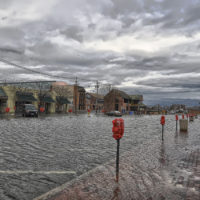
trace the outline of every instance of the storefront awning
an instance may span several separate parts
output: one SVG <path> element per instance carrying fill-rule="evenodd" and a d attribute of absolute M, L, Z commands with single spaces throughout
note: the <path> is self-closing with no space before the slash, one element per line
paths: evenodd
<path fill-rule="evenodd" d="M 20 93 L 22 92 L 18 93 L 18 91 L 16 94 L 18 102 L 19 101 L 28 102 L 32 102 L 37 101 L 33 95 L 32 93 Z"/>
<path fill-rule="evenodd" d="M 70 101 L 65 97 L 63 97 L 57 96 L 56 99 L 59 104 L 70 104 Z"/>
<path fill-rule="evenodd" d="M 7 100 L 8 98 L 8 97 L 4 91 L 3 88 L 0 88 L 0 99 L 4 99 Z"/>
<path fill-rule="evenodd" d="M 48 103 L 55 103 L 55 102 L 52 98 L 51 96 L 43 96 L 45 97 L 40 97 L 41 102 Z"/>

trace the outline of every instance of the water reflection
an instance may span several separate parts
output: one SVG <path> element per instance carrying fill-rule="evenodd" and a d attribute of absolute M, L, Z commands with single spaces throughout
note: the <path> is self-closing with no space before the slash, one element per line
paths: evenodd
<path fill-rule="evenodd" d="M 114 189 L 113 194 L 113 198 L 112 196 L 111 200 L 120 200 L 119 197 L 120 191 L 121 193 L 119 186 L 118 186 Z"/>
<path fill-rule="evenodd" d="M 161 143 L 160 154 L 160 159 L 159 159 L 161 164 L 164 165 L 166 165 L 167 159 L 167 157 L 165 151 L 165 143 L 163 142 Z"/>
<path fill-rule="evenodd" d="M 186 140 L 188 138 L 189 134 L 188 132 L 179 132 L 180 139 L 181 138 Z"/>

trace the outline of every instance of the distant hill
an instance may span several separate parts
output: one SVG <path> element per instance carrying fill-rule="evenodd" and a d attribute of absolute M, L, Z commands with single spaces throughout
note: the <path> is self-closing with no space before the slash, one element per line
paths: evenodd
<path fill-rule="evenodd" d="M 188 107 L 196 106 L 200 106 L 200 100 L 196 99 L 176 99 L 164 98 L 166 99 L 154 100 L 144 100 L 144 104 L 148 105 L 146 106 L 151 106 L 159 104 L 159 105 L 164 106 L 169 106 L 173 104 L 183 104 L 187 106 Z"/>

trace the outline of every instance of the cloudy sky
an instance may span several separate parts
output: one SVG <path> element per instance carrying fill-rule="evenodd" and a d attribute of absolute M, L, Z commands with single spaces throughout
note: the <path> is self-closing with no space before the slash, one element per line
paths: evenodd
<path fill-rule="evenodd" d="M 146 99 L 163 98 L 200 98 L 200 4 L 200 0 L 80 0 L 50 0 L 46 1 L 36 0 L 0 0 L 0 60 L 2 58 L 34 70 L 60 76 L 75 77 L 86 79 L 98 80 L 102 83 L 110 83 L 132 94 L 137 93 L 144 94 Z M 9 65 L 0 62 L 0 80 L 27 80 L 50 79 L 40 74 L 32 74 L 27 71 L 15 68 Z M 79 84 L 86 85 L 91 83 L 79 79 Z"/>

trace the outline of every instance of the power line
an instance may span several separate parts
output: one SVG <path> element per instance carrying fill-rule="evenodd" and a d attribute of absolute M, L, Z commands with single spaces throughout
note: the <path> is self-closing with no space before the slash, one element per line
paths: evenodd
<path fill-rule="evenodd" d="M 25 67 L 18 64 L 16 64 L 7 60 L 0 58 L 0 62 L 1 61 L 9 65 L 11 65 L 20 69 L 21 69 L 34 73 L 39 74 L 53 78 L 57 78 L 68 79 L 73 79 L 74 81 L 74 78 L 70 77 L 66 77 L 62 76 L 52 75 L 44 72 L 40 72 L 35 70 L 29 69 Z"/>
<path fill-rule="evenodd" d="M 35 80 L 37 81 L 24 81 L 20 82 L 22 81 L 18 82 L 0 82 L 0 86 L 2 84 L 11 84 L 9 85 L 14 84 L 21 84 L 25 83 L 26 85 L 26 83 L 30 84 L 35 83 L 44 83 L 55 82 L 57 82 L 52 80 L 46 81 L 41 81 Z"/>
<path fill-rule="evenodd" d="M 41 72 L 36 70 L 30 69 L 21 65 L 14 63 L 2 58 L 0 58 L 0 61 L 9 65 L 11 65 L 17 68 L 22 69 L 28 71 L 32 73 L 38 74 L 46 76 L 53 78 L 66 79 L 72 80 L 76 80 L 77 77 L 73 77 L 63 76 L 53 75 L 45 72 Z M 82 81 L 92 82 L 96 81 L 94 79 L 92 80 L 93 79 L 78 78 L 78 79 Z M 109 84 L 104 84 L 100 83 L 98 84 L 105 85 L 111 85 Z"/>

